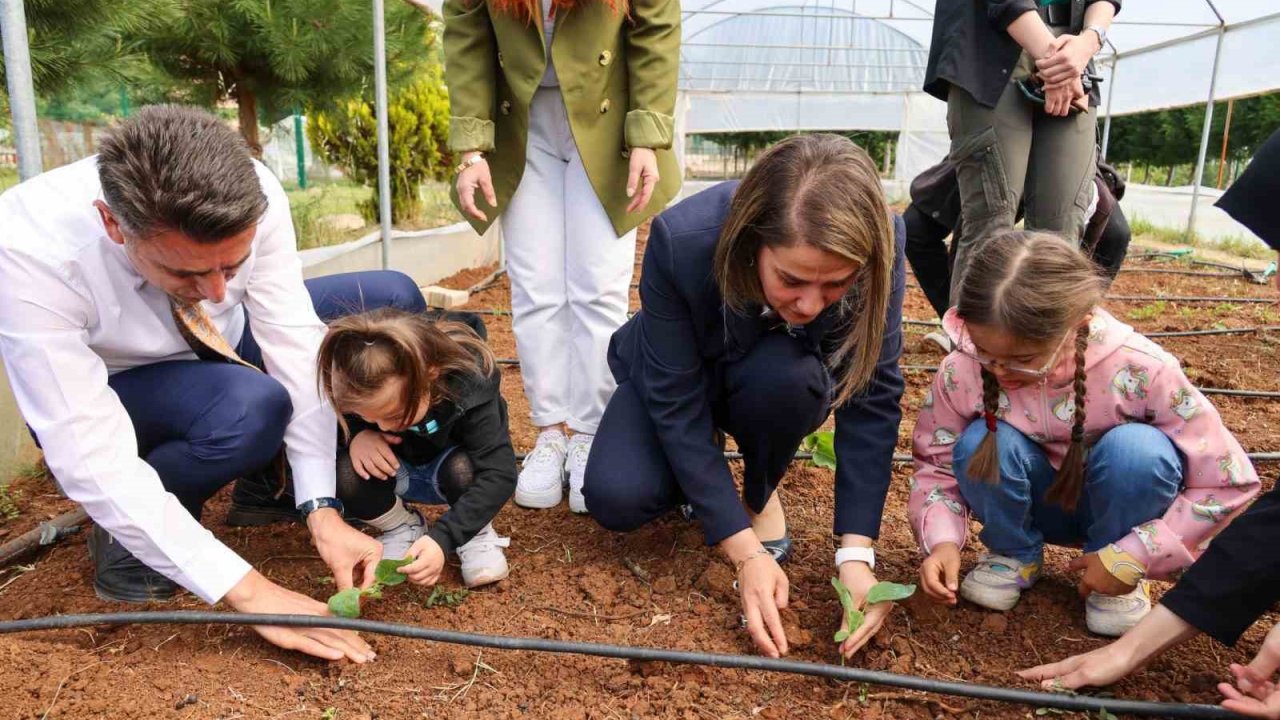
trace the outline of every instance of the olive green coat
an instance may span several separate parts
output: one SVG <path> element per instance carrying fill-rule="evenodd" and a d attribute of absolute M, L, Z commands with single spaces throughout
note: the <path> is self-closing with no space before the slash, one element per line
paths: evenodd
<path fill-rule="evenodd" d="M 582 0 L 571 10 L 558 12 L 550 50 L 573 135 L 591 184 L 620 236 L 665 207 L 678 191 L 682 179 L 672 148 L 681 33 L 679 0 L 632 0 L 628 17 L 614 12 L 604 0 Z M 484 232 L 510 201 L 524 173 L 530 104 L 546 69 L 545 37 L 540 25 L 491 9 L 487 0 L 445 0 L 443 7 L 445 60 L 451 107 L 449 147 L 456 153 L 473 150 L 486 151 L 498 203 L 496 212 L 489 209 L 480 192 L 475 201 L 491 220 L 483 222 L 467 217 L 477 232 Z M 629 170 L 628 149 L 639 147 L 656 149 L 660 178 L 648 206 L 627 214 L 626 184 Z"/>

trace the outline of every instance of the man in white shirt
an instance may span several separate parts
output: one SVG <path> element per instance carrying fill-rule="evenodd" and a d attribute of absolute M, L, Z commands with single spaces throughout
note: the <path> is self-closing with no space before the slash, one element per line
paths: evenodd
<path fill-rule="evenodd" d="M 198 522 L 204 502 L 233 479 L 242 478 L 234 494 L 235 510 L 247 524 L 301 513 L 339 588 L 370 584 L 383 548 L 377 541 L 344 523 L 335 494 L 336 417 L 317 391 L 315 361 L 326 328 L 320 318 L 391 303 L 419 312 L 426 306 L 412 281 L 397 273 L 359 273 L 304 282 L 286 196 L 277 179 L 251 157 L 241 137 L 208 113 L 175 105 L 140 110 L 102 143 L 101 154 L 35 177 L 0 196 L 0 352 L 20 408 L 60 486 L 97 523 L 90 539 L 97 593 L 105 599 L 131 601 L 165 599 L 181 585 L 211 604 L 223 599 L 240 612 L 328 614 L 324 604 L 276 585 L 257 572 Z M 371 647 L 352 632 L 259 626 L 259 634 L 276 644 L 329 659 L 372 660 Z M 273 463 L 283 446 L 292 475 L 292 498 L 283 493 L 282 463 Z"/>

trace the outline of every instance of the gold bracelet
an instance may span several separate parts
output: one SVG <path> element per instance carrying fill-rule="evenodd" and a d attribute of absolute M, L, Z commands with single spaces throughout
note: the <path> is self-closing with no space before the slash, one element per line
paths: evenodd
<path fill-rule="evenodd" d="M 741 560 L 735 563 L 735 575 L 740 575 L 742 569 L 746 563 L 755 558 L 766 555 L 771 555 L 770 551 L 765 548 L 760 548 Z"/>

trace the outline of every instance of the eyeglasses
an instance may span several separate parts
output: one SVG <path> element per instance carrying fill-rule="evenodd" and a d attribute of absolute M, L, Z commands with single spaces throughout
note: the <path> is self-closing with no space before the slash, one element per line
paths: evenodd
<path fill-rule="evenodd" d="M 1023 375 L 1036 380 L 1043 380 L 1053 371 L 1063 347 L 1072 335 L 1069 331 L 1058 343 L 1046 363 L 1039 369 L 1031 368 L 1015 365 L 980 354 L 975 350 L 971 351 L 962 348 L 966 345 L 976 348 L 971 338 L 966 336 L 957 347 L 958 352 L 976 362 L 982 367 L 988 369 L 998 367 L 1007 372 Z"/>

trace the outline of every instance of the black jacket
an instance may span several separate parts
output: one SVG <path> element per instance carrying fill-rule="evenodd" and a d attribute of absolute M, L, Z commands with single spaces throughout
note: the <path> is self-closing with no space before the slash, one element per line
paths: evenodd
<path fill-rule="evenodd" d="M 924 85 L 925 91 L 946 102 L 952 84 L 967 90 L 982 106 L 995 107 L 1023 50 L 1007 31 L 1008 26 L 1026 12 L 1036 12 L 1037 0 L 937 0 L 932 31 L 932 38 Z M 1111 2 L 1119 13 L 1122 0 L 1072 0 L 1072 27 L 1077 33 L 1082 26 L 1085 8 L 1095 2 Z M 1090 105 L 1097 106 L 1100 96 L 1096 83 L 1091 93 Z"/>
<path fill-rule="evenodd" d="M 422 422 L 414 428 L 422 428 L 434 420 L 437 426 L 434 432 L 408 430 L 396 433 L 403 441 L 393 447 L 398 458 L 412 465 L 427 464 L 448 448 L 455 446 L 470 457 L 475 472 L 473 484 L 427 532 L 447 554 L 468 541 L 491 520 L 514 493 L 517 475 L 515 454 L 510 440 L 507 405 L 500 393 L 501 371 L 496 368 L 488 378 L 465 375 L 454 376 L 448 384 L 456 400 L 447 400 L 433 405 Z M 352 437 L 363 430 L 378 430 L 356 416 L 347 416 Z"/>
<path fill-rule="evenodd" d="M 1280 251 L 1280 210 L 1275 203 L 1280 194 L 1280 130 L 1276 130 L 1262 145 L 1242 175 L 1233 183 L 1219 200 L 1216 205 L 1247 227 L 1272 248 Z"/>
<path fill-rule="evenodd" d="M 725 460 L 713 437 L 712 408 L 721 390 L 724 366 L 746 356 L 768 327 L 758 308 L 742 316 L 725 308 L 712 274 L 714 252 L 737 182 L 725 182 L 697 194 L 662 213 L 653 222 L 643 261 L 640 311 L 611 338 L 609 364 L 618 382 L 631 381 L 647 406 L 678 483 L 702 523 L 707 544 L 715 544 L 751 525 Z M 905 386 L 897 363 L 902 352 L 901 315 L 905 283 L 903 253 L 905 231 L 900 218 L 895 217 L 896 257 L 892 292 L 878 367 L 866 391 L 850 403 L 836 409 L 836 448 L 835 532 L 878 536 L 901 414 L 899 402 Z M 838 311 L 832 306 L 804 329 L 801 339 L 814 354 L 825 359 L 842 338 L 834 329 Z"/>

